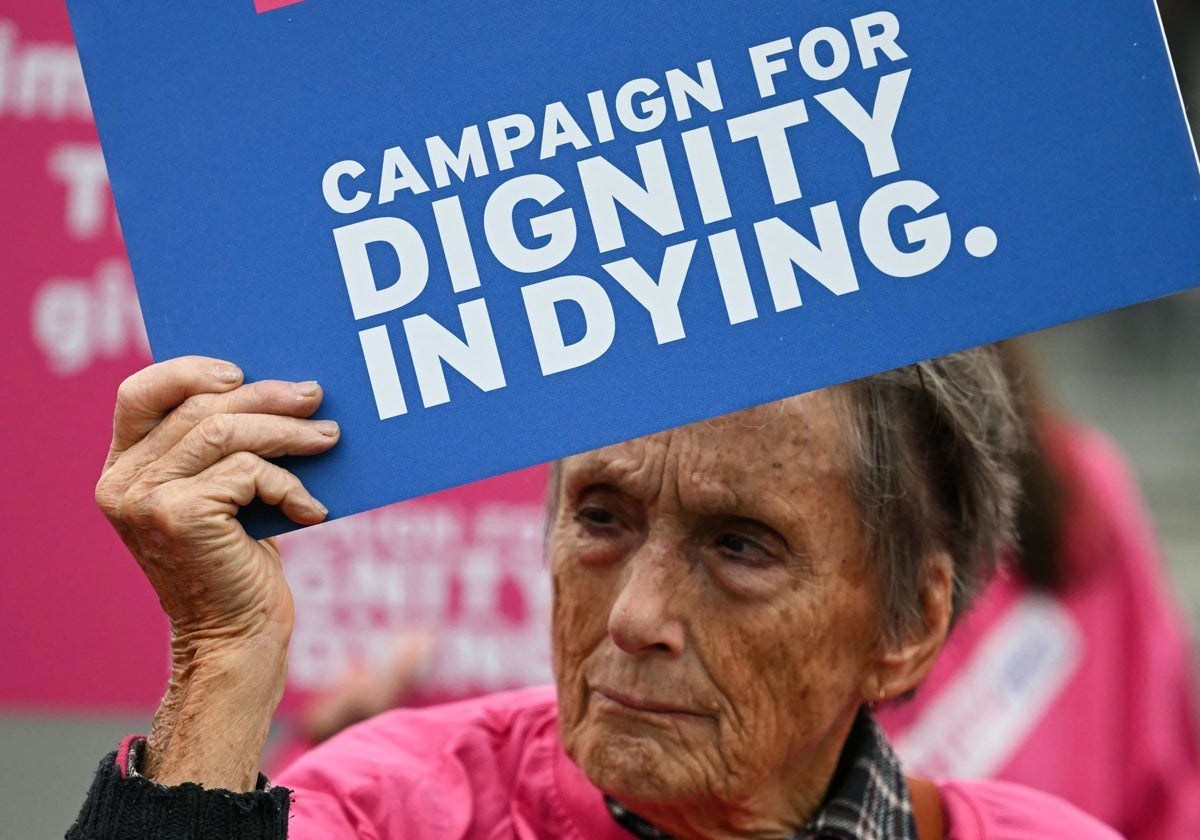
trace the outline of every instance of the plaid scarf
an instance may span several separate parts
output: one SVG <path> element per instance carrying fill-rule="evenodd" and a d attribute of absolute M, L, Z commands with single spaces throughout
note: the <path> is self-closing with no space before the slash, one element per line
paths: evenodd
<path fill-rule="evenodd" d="M 788 840 L 918 840 L 908 788 L 898 761 L 880 728 L 869 711 L 864 706 L 858 715 L 847 740 L 824 802 L 812 819 Z M 617 822 L 635 836 L 644 840 L 671 840 L 670 836 L 607 797 L 609 812 Z"/>

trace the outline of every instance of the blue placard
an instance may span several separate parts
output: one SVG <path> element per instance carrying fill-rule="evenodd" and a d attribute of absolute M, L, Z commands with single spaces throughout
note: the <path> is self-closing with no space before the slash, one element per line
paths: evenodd
<path fill-rule="evenodd" d="M 321 414 L 340 421 L 344 438 L 332 454 L 290 465 L 338 516 L 1200 285 L 1200 177 L 1153 1 L 1084 2 L 931 3 L 927 1 L 467 3 L 338 0 L 193 2 L 69 0 L 69 5 L 155 358 L 198 352 L 238 361 L 252 378 L 320 379 L 328 394 Z M 253 526 L 261 534 L 285 529 L 288 523 L 270 516 Z"/>

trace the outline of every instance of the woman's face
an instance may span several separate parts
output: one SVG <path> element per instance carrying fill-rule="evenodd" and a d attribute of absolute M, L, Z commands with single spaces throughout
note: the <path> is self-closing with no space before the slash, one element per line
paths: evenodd
<path fill-rule="evenodd" d="M 866 569 L 859 515 L 847 487 L 846 416 L 835 391 L 812 394 L 569 458 L 564 462 L 549 542 L 555 599 L 553 633 L 562 736 L 566 750 L 599 788 L 648 816 L 655 804 L 712 803 L 759 812 L 813 808 L 819 802 L 863 694 L 870 691 L 879 640 L 876 589 Z"/>

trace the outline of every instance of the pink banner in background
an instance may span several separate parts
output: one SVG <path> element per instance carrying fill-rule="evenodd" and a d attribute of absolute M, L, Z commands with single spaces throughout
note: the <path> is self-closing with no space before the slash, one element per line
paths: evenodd
<path fill-rule="evenodd" d="M 294 5 L 304 0 L 255 0 L 255 8 L 258 13 L 262 13 L 282 8 L 286 6 Z"/>
<path fill-rule="evenodd" d="M 551 584 L 542 559 L 544 468 L 535 468 L 340 520 L 281 538 L 285 567 L 297 606 L 297 623 L 289 658 L 289 699 L 333 684 L 352 663 L 379 664 L 393 654 L 398 634 L 429 634 L 432 648 L 408 702 L 419 703 L 449 699 L 475 693 L 551 681 L 548 619 Z"/>
<path fill-rule="evenodd" d="M 150 361 L 144 331 L 65 9 L 56 3 L 29 3 L 0 13 L 0 182 L 5 186 L 0 207 L 0 255 L 7 301 L 0 309 L 0 337 L 7 357 L 0 380 L 7 407 L 0 454 L 4 464 L 3 504 L 0 513 L 0 707 L 15 710 L 152 710 L 167 679 L 167 627 L 148 585 L 93 503 L 92 492 L 106 453 L 115 391 L 122 378 Z M 435 642 L 416 699 L 440 699 L 549 679 L 546 619 L 548 591 L 540 550 L 544 470 L 536 468 L 286 536 L 285 564 L 297 598 L 297 624 L 287 706 L 337 680 L 352 661 L 378 661 L 402 631 L 427 631 Z"/>
<path fill-rule="evenodd" d="M 3 437 L 4 502 L 0 512 L 3 560 L 0 564 L 0 703 L 13 708 L 133 707 L 150 705 L 165 676 L 164 623 L 157 615 L 153 595 L 92 502 L 92 490 L 107 447 L 115 388 L 122 378 L 148 360 L 144 335 L 99 147 L 64 8 L 54 3 L 25 3 L 0 14 L 0 183 L 4 184 L 0 215 L 5 306 L 0 308 L 0 339 L 4 344 L 5 363 L 0 378 L 6 406 Z"/>

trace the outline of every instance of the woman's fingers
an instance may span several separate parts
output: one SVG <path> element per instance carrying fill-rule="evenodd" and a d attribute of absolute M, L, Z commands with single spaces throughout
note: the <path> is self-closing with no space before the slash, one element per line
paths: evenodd
<path fill-rule="evenodd" d="M 326 512 L 293 475 L 263 460 L 288 455 L 310 455 L 323 452 L 335 445 L 341 432 L 334 421 L 308 419 L 319 408 L 323 394 L 316 382 L 267 381 L 243 384 L 241 369 L 215 358 L 188 356 L 156 364 L 130 377 L 120 388 L 114 420 L 113 446 L 95 492 L 98 505 L 140 554 L 151 548 L 141 531 L 180 548 L 202 550 L 208 534 L 218 530 L 224 540 L 243 534 L 232 515 L 257 495 L 303 525 L 323 520 Z"/>
<path fill-rule="evenodd" d="M 143 436 L 135 442 L 133 414 L 125 413 L 130 422 L 125 426 L 114 424 L 114 447 L 109 456 L 108 467 L 120 457 L 130 469 L 137 469 L 163 456 L 194 430 L 209 422 L 210 418 L 226 415 L 260 414 L 299 418 L 310 417 L 321 404 L 323 393 L 316 381 L 295 383 L 269 380 L 244 385 L 222 392 L 192 393 L 165 415 L 159 414 L 156 422 L 149 424 L 150 413 L 146 412 L 141 423 L 136 425 Z M 161 406 L 173 397 L 154 391 L 152 395 L 137 404 Z M 124 446 L 118 450 L 116 442 L 119 437 Z M 171 384 L 164 383 L 164 391 L 171 389 Z"/>
<path fill-rule="evenodd" d="M 284 514 L 299 524 L 314 524 L 325 519 L 327 509 L 308 492 L 299 478 L 289 471 L 249 452 L 237 451 L 223 458 L 197 474 L 159 485 L 147 493 L 154 501 L 137 509 L 146 517 L 134 524 L 143 530 L 160 535 L 163 545 L 173 546 L 185 543 L 193 547 L 189 552 L 171 552 L 175 556 L 192 553 L 214 538 L 227 539 L 226 530 L 239 509 L 257 497 L 269 504 L 278 505 Z M 212 568 L 197 570 L 201 574 L 212 573 Z"/>
<path fill-rule="evenodd" d="M 97 485 L 96 499 L 105 514 L 115 521 L 123 521 L 144 508 L 146 500 L 162 498 L 155 488 L 199 475 L 224 461 L 244 466 L 267 463 L 261 459 L 292 455 L 311 455 L 326 451 L 337 443 L 340 433 L 337 424 L 329 420 L 316 421 L 274 415 L 218 413 L 206 416 L 198 422 L 166 452 L 152 454 L 139 444 L 105 471 Z M 257 466 L 243 478 L 227 468 L 208 473 L 207 482 L 225 482 L 228 486 L 215 494 L 217 498 L 240 499 L 239 506 L 249 503 L 253 496 L 245 493 L 252 485 L 245 481 L 262 474 Z M 287 498 L 293 509 L 283 511 L 290 516 L 295 512 L 295 494 L 278 494 L 273 483 L 262 500 L 272 504 Z M 309 513 L 304 522 L 314 521 Z"/>
<path fill-rule="evenodd" d="M 109 456 L 109 463 L 131 446 L 141 440 L 171 412 L 188 398 L 198 394 L 226 392 L 242 385 L 243 373 L 237 366 L 217 359 L 199 356 L 185 356 L 150 366 L 130 376 L 119 386 L 114 417 L 113 439 Z"/>
<path fill-rule="evenodd" d="M 162 482 L 197 474 L 227 457 L 239 452 L 252 453 L 263 458 L 273 458 L 289 455 L 313 455 L 327 450 L 337 442 L 340 430 L 336 422 L 329 420 L 312 420 L 267 414 L 218 413 L 210 415 L 197 422 L 171 449 L 156 458 L 153 468 Z"/>
<path fill-rule="evenodd" d="M 323 520 L 328 513 L 327 509 L 313 496 L 296 476 L 288 470 L 244 452 L 239 452 L 221 460 L 193 480 L 197 482 L 207 481 L 230 490 L 226 501 L 231 507 L 242 508 L 256 497 L 268 504 L 278 506 L 286 516 L 299 524 L 314 524 Z"/>
<path fill-rule="evenodd" d="M 156 439 L 155 448 L 166 451 L 177 440 L 208 417 L 219 414 L 270 414 L 291 417 L 307 417 L 314 413 L 321 403 L 322 390 L 316 382 L 289 382 L 267 380 L 247 384 L 229 392 L 196 394 L 190 397 L 146 435 L 146 439 Z"/>

